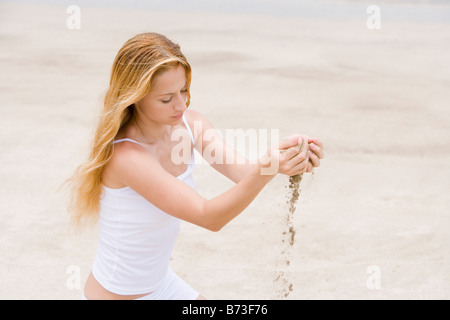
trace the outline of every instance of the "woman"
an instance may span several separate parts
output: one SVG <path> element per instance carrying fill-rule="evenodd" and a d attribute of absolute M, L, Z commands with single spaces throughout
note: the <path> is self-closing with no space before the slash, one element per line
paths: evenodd
<path fill-rule="evenodd" d="M 144 33 L 136 36 L 127 41 L 119 51 L 113 64 L 109 88 L 105 97 L 104 106 L 91 148 L 89 159 L 78 168 L 71 179 L 72 185 L 72 201 L 69 209 L 78 224 L 88 220 L 98 221 L 99 235 L 97 254 L 90 274 L 85 285 L 84 297 L 88 299 L 203 299 L 201 295 L 182 280 L 169 267 L 169 260 L 179 229 L 180 219 L 217 232 L 247 207 L 267 183 L 278 173 L 290 175 L 311 171 L 313 166 L 318 166 L 323 154 L 321 142 L 317 139 L 309 139 L 309 148 L 300 154 L 298 148 L 289 148 L 297 145 L 300 135 L 290 136 L 271 149 L 255 165 L 241 159 L 228 164 L 222 160 L 211 164 L 214 168 L 236 183 L 231 189 L 210 200 L 206 200 L 196 192 L 192 174 L 194 163 L 194 147 L 202 154 L 205 149 L 232 153 L 237 160 L 238 154 L 226 144 L 218 133 L 214 139 L 205 139 L 205 132 L 215 132 L 211 123 L 201 113 L 191 110 L 187 111 L 190 99 L 191 68 L 179 46 L 162 35 L 154 33 Z M 190 161 L 177 161 L 174 151 L 179 143 L 172 138 L 176 130 L 184 132 L 189 138 L 182 141 L 188 144 L 183 158 Z M 277 171 L 270 174 L 262 174 L 263 169 L 268 167 L 274 158 L 277 162 Z M 201 124 L 201 131 L 194 133 L 192 129 L 195 121 Z"/>

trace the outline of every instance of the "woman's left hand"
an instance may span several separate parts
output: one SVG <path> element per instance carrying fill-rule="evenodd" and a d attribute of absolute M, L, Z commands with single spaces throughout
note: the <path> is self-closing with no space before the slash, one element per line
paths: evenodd
<path fill-rule="evenodd" d="M 318 138 L 308 138 L 309 156 L 309 161 L 308 166 L 306 172 L 312 172 L 313 168 L 315 167 L 319 167 L 320 165 L 320 160 L 324 158 L 324 154 L 323 149 L 324 149 L 323 144 Z"/>

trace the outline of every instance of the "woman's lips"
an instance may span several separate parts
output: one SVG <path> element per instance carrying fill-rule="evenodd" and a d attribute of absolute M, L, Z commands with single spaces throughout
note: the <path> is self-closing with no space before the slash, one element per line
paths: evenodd
<path fill-rule="evenodd" d="M 178 119 L 181 119 L 183 115 L 184 114 L 180 114 L 175 116 L 171 117 L 173 118 Z"/>

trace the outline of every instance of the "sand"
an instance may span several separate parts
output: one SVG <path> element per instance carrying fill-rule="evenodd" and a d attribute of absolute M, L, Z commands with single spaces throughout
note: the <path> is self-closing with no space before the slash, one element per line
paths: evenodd
<path fill-rule="evenodd" d="M 278 287 L 278 292 L 276 298 L 287 298 L 293 290 L 293 286 L 292 279 L 288 278 L 290 263 L 292 257 L 293 247 L 295 243 L 295 237 L 296 231 L 293 218 L 297 208 L 297 203 L 299 199 L 301 191 L 300 186 L 303 176 L 303 174 L 297 174 L 289 177 L 289 184 L 284 187 L 289 189 L 286 194 L 285 225 L 283 233 L 282 231 L 281 251 L 279 260 L 279 264 L 276 268 L 277 274 L 274 280 L 274 284 Z M 303 152 L 307 147 L 307 141 L 302 137 L 294 148 L 298 148 L 299 152 Z M 279 151 L 282 153 L 287 152 L 284 150 Z M 308 150 L 306 153 L 308 160 Z"/>
<path fill-rule="evenodd" d="M 279 129 L 281 137 L 295 133 L 321 138 L 327 154 L 314 176 L 303 174 L 301 193 L 292 222 L 296 232 L 287 276 L 293 287 L 286 299 L 450 299 L 450 107 L 450 26 L 446 22 L 382 20 L 381 30 L 367 30 L 365 11 L 360 19 L 305 18 L 225 13 L 185 12 L 81 7 L 81 30 L 68 30 L 66 6 L 35 5 L 1 2 L 0 7 L 0 91 L 2 99 L 0 173 L 0 299 L 78 299 L 92 264 L 96 248 L 96 228 L 77 233 L 69 227 L 63 194 L 56 190 L 85 157 L 114 56 L 124 41 L 139 32 L 152 31 L 163 33 L 180 43 L 193 68 L 191 107 L 203 113 L 220 130 L 231 128 Z M 278 289 L 274 281 L 283 263 L 280 253 L 285 222 L 288 176 L 277 176 L 243 213 L 216 234 L 184 222 L 171 261 L 172 268 L 197 290 L 210 299 L 278 299 Z M 197 164 L 194 174 L 199 193 L 209 199 L 233 186 L 231 182 L 204 164 Z"/>

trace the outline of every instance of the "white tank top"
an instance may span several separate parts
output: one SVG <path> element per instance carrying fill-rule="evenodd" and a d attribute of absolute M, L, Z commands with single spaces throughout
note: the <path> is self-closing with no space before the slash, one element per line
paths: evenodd
<path fill-rule="evenodd" d="M 115 294 L 128 295 L 142 294 L 154 291 L 163 280 L 168 270 L 170 257 L 179 231 L 180 220 L 162 211 L 129 187 L 114 189 L 104 186 L 104 191 L 100 200 L 100 210 L 98 224 L 98 247 L 92 270 L 93 276 L 105 289 Z M 196 189 L 192 174 L 195 165 L 193 148 L 191 151 L 191 157 L 186 171 L 176 178 Z M 183 120 L 190 135 L 193 146 L 195 141 L 191 130 L 183 114 Z M 121 139 L 114 142 L 130 141 L 140 144 L 130 139 Z"/>

